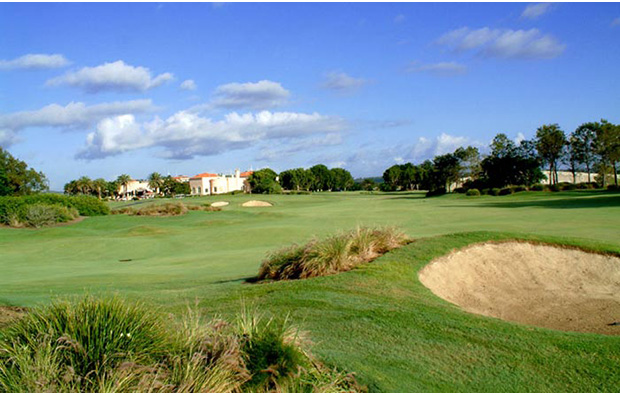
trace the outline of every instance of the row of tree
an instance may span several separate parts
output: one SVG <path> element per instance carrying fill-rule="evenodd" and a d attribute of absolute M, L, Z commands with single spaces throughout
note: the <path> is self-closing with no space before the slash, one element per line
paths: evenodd
<path fill-rule="evenodd" d="M 132 180 L 131 176 L 122 173 L 116 180 L 110 181 L 100 178 L 93 180 L 88 177 L 84 176 L 76 180 L 73 180 L 64 185 L 64 193 L 74 195 L 80 194 L 97 196 L 101 199 L 106 197 L 113 198 L 120 196 L 126 196 L 128 193 L 128 186 Z M 173 177 L 169 176 L 165 177 L 156 172 L 149 174 L 148 185 L 157 195 L 172 196 L 179 194 L 190 194 L 190 189 L 189 184 L 176 181 Z"/>
<path fill-rule="evenodd" d="M 483 158 L 476 147 L 458 148 L 455 152 L 437 156 L 418 165 L 409 163 L 393 166 L 385 170 L 383 176 L 384 182 L 383 189 L 390 190 L 416 189 L 439 190 L 468 178 L 468 186 L 480 188 L 502 187 L 508 185 L 531 185 L 544 180 L 543 165 L 548 171 L 551 184 L 557 184 L 559 167 L 563 165 L 573 173 L 573 183 L 578 171 L 587 171 L 589 183 L 593 171 L 600 175 L 600 181 L 604 187 L 610 174 L 613 174 L 615 184 L 618 185 L 617 166 L 620 159 L 620 126 L 603 120 L 599 122 L 589 122 L 578 127 L 574 132 L 567 136 L 557 124 L 544 125 L 537 129 L 536 138 L 515 143 L 504 134 L 498 134 L 492 141 L 489 154 Z"/>
<path fill-rule="evenodd" d="M 283 189 L 293 191 L 344 191 L 349 190 L 355 187 L 355 183 L 351 173 L 342 168 L 334 168 L 330 169 L 326 166 L 322 164 L 318 164 L 307 169 L 302 168 L 298 168 L 286 170 L 278 174 L 274 171 L 268 168 L 262 169 L 254 172 L 248 179 L 249 185 L 253 193 L 281 193 Z"/>

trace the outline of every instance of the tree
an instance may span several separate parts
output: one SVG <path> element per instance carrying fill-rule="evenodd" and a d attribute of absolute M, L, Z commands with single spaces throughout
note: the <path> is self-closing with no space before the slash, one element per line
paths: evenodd
<path fill-rule="evenodd" d="M 154 172 L 149 175 L 148 180 L 148 184 L 150 188 L 154 189 L 157 194 L 159 194 L 161 188 L 164 182 L 163 178 L 160 173 Z"/>
<path fill-rule="evenodd" d="M 620 125 L 615 125 L 605 120 L 601 120 L 600 127 L 597 134 L 597 150 L 605 168 L 605 165 L 610 166 L 613 170 L 615 185 L 618 186 L 617 168 L 617 164 L 620 160 Z M 605 183 L 605 177 L 603 177 L 603 183 Z"/>
<path fill-rule="evenodd" d="M 330 179 L 332 185 L 331 186 L 333 190 L 343 190 L 345 191 L 353 186 L 354 180 L 350 172 L 342 168 L 332 168 L 330 171 L 331 174 Z"/>
<path fill-rule="evenodd" d="M 453 154 L 437 155 L 433 160 L 433 171 L 431 177 L 432 190 L 444 188 L 449 189 L 450 184 L 458 182 L 461 168 L 459 158 Z"/>
<path fill-rule="evenodd" d="M 102 178 L 98 178 L 92 181 L 93 192 L 97 194 L 97 195 L 100 200 L 105 193 L 106 195 L 107 187 L 107 181 Z"/>
<path fill-rule="evenodd" d="M 313 174 L 314 178 L 314 183 L 312 188 L 316 191 L 330 190 L 331 182 L 332 184 L 331 178 L 331 174 L 329 170 L 325 165 L 321 164 L 317 164 L 309 169 L 312 174 Z"/>
<path fill-rule="evenodd" d="M 280 183 L 284 189 L 291 190 L 299 190 L 308 185 L 306 173 L 308 172 L 302 168 L 296 168 L 283 171 L 279 176 Z"/>
<path fill-rule="evenodd" d="M 28 167 L 26 163 L 15 158 L 7 151 L 0 147 L 0 194 L 5 195 L 27 195 L 48 190 L 47 180 L 44 174 Z"/>
<path fill-rule="evenodd" d="M 536 134 L 537 139 L 536 148 L 540 156 L 549 166 L 549 178 L 551 184 L 557 184 L 557 164 L 566 143 L 566 137 L 564 133 L 556 123 L 551 125 L 544 125 L 538 128 Z"/>
<path fill-rule="evenodd" d="M 578 138 L 573 134 L 568 136 L 568 141 L 563 153 L 563 159 L 564 163 L 568 165 L 571 172 L 573 176 L 573 183 L 576 183 L 576 174 L 580 167 L 581 162 L 580 159 L 580 145 L 581 143 Z"/>
<path fill-rule="evenodd" d="M 76 186 L 78 193 L 86 195 L 91 193 L 93 190 L 93 182 L 90 178 L 86 176 L 83 176 L 76 180 Z"/>
<path fill-rule="evenodd" d="M 479 174 L 480 170 L 480 161 L 481 163 L 480 154 L 478 148 L 470 146 L 465 148 L 459 147 L 453 154 L 458 158 L 460 162 L 460 166 L 459 179 L 468 178 L 475 178 Z"/>
<path fill-rule="evenodd" d="M 270 194 L 281 193 L 282 189 L 280 185 L 277 180 L 279 175 L 269 168 L 265 168 L 254 172 L 248 178 L 248 182 L 252 193 L 263 193 Z"/>
<path fill-rule="evenodd" d="M 125 174 L 119 175 L 116 181 L 118 185 L 123 187 L 123 195 L 127 196 L 127 188 L 132 179 L 129 175 Z"/>
<path fill-rule="evenodd" d="M 375 189 L 376 187 L 376 182 L 371 178 L 366 178 L 362 180 L 361 184 L 361 188 L 367 191 L 371 191 Z"/>
<path fill-rule="evenodd" d="M 490 188 L 494 187 L 499 188 L 509 185 L 531 185 L 540 181 L 545 177 L 540 168 L 540 160 L 534 148 L 534 142 L 527 140 L 523 140 L 517 147 L 512 141 L 508 140 L 504 134 L 498 134 L 494 139 L 491 145 L 492 149 L 492 153 L 481 161 L 481 170 L 479 179 L 473 182 L 468 182 L 472 187 L 481 188 Z"/>
<path fill-rule="evenodd" d="M 597 134 L 599 133 L 600 125 L 598 122 L 590 122 L 580 125 L 573 134 L 574 141 L 571 141 L 571 149 L 577 162 L 585 165 L 588 176 L 588 182 L 591 182 L 591 171 L 596 161 L 596 144 Z"/>

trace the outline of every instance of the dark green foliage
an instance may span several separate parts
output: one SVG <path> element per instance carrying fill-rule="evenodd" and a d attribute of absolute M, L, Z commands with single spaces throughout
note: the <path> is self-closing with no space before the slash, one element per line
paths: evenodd
<path fill-rule="evenodd" d="M 527 186 L 523 185 L 519 185 L 515 186 L 511 186 L 512 190 L 514 193 L 527 191 L 528 190 Z"/>
<path fill-rule="evenodd" d="M 333 176 L 329 169 L 325 165 L 321 164 L 317 164 L 309 169 L 313 176 L 313 182 L 312 189 L 315 191 L 326 191 L 330 190 L 333 183 L 332 177 Z"/>
<path fill-rule="evenodd" d="M 445 187 L 441 187 L 427 192 L 425 196 L 428 197 L 440 196 L 446 194 L 447 192 Z"/>
<path fill-rule="evenodd" d="M 548 186 L 548 190 L 552 192 L 558 192 L 562 190 L 562 187 L 560 185 L 556 184 L 553 184 Z"/>
<path fill-rule="evenodd" d="M 539 183 L 537 183 L 530 187 L 530 190 L 535 191 L 546 191 L 549 189 L 547 185 Z"/>
<path fill-rule="evenodd" d="M 500 189 L 498 188 L 491 188 L 489 191 L 489 195 L 494 196 L 498 196 L 500 192 Z"/>
<path fill-rule="evenodd" d="M 456 193 L 461 194 L 466 193 L 467 189 L 463 187 L 458 187 L 453 190 L 453 193 Z"/>
<path fill-rule="evenodd" d="M 512 194 L 513 194 L 513 189 L 511 187 L 507 187 L 499 190 L 498 195 L 501 196 Z"/>
<path fill-rule="evenodd" d="M 548 164 L 551 177 L 550 182 L 552 184 L 556 184 L 557 182 L 558 161 L 562 154 L 564 147 L 567 143 L 565 134 L 556 123 L 551 125 L 544 125 L 538 128 L 536 134 L 536 148 L 542 160 Z"/>
<path fill-rule="evenodd" d="M 42 172 L 38 172 L 33 169 L 28 167 L 26 163 L 15 158 L 7 151 L 0 147 L 0 196 L 18 196 L 31 194 L 48 190 L 46 177 Z"/>
<path fill-rule="evenodd" d="M 48 214 L 52 209 L 56 214 L 56 218 L 61 219 L 68 217 L 72 210 L 77 210 L 78 214 L 82 216 L 91 216 L 106 215 L 110 213 L 109 207 L 104 203 L 95 197 L 82 195 L 74 196 L 68 196 L 57 194 L 35 194 L 33 195 L 10 197 L 0 197 L 0 223 L 9 224 L 28 223 L 27 215 L 29 206 L 34 205 L 39 205 L 50 206 L 53 208 L 47 210 Z M 59 209 L 58 206 L 62 206 L 68 209 L 68 211 Z M 63 222 L 65 221 L 59 220 L 55 222 Z"/>
<path fill-rule="evenodd" d="M 467 190 L 466 195 L 467 196 L 480 196 L 481 194 L 479 190 L 474 188 Z"/>
<path fill-rule="evenodd" d="M 620 186 L 612 184 L 611 184 L 607 186 L 607 190 L 610 191 L 620 191 Z"/>
<path fill-rule="evenodd" d="M 276 180 L 278 176 L 274 171 L 268 168 L 266 168 L 254 172 L 248 178 L 248 182 L 250 186 L 252 193 L 275 194 L 282 193 L 282 188 Z"/>

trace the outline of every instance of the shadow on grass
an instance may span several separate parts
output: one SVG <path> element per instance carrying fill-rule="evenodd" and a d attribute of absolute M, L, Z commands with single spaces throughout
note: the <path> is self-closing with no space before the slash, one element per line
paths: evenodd
<path fill-rule="evenodd" d="M 536 207 L 558 209 L 600 208 L 607 207 L 620 207 L 620 194 L 614 195 L 596 196 L 583 198 L 579 197 L 571 198 L 553 198 L 541 200 L 501 201 L 492 201 L 486 200 L 475 205 L 479 207 L 502 208 L 515 208 Z M 464 207 L 460 205 L 451 205 L 451 207 Z M 500 199 L 503 197 L 497 197 Z"/>

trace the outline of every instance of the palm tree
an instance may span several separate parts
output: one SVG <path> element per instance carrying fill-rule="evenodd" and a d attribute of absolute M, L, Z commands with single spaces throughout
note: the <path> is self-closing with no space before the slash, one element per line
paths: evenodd
<path fill-rule="evenodd" d="M 64 192 L 65 194 L 74 195 L 78 194 L 77 181 L 75 180 L 73 180 L 64 185 Z"/>
<path fill-rule="evenodd" d="M 82 194 L 90 194 L 93 189 L 93 182 L 89 177 L 85 176 L 84 176 L 76 180 L 76 186 L 78 191 Z"/>
<path fill-rule="evenodd" d="M 107 186 L 107 182 L 102 178 L 97 178 L 99 179 L 96 179 L 92 182 L 93 186 L 93 190 L 97 192 L 98 198 L 101 199 L 102 197 L 102 193 L 106 190 Z"/>
<path fill-rule="evenodd" d="M 148 178 L 149 182 L 148 185 L 153 189 L 155 189 L 157 194 L 159 194 L 160 189 L 163 184 L 164 181 L 162 175 L 156 172 L 151 173 Z"/>
<path fill-rule="evenodd" d="M 124 194 L 126 197 L 127 193 L 127 187 L 129 183 L 130 183 L 132 179 L 129 175 L 125 174 L 121 174 L 123 175 L 118 176 L 117 181 L 118 184 L 124 187 Z"/>

